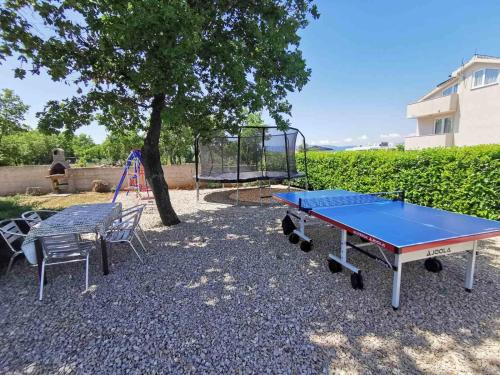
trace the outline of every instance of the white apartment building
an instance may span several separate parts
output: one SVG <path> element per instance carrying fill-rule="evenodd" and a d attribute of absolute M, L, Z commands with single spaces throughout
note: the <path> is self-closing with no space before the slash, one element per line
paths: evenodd
<path fill-rule="evenodd" d="M 431 147 L 442 147 L 500 143 L 500 57 L 495 57 L 475 55 L 472 59 L 452 73 L 449 79 L 441 83 L 417 102 L 407 106 L 407 117 L 417 119 L 416 135 L 405 138 L 405 149 L 419 149 Z"/>

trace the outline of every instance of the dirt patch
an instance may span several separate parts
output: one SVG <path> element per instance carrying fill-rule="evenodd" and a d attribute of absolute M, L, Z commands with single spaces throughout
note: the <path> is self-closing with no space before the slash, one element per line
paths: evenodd
<path fill-rule="evenodd" d="M 252 187 L 250 188 L 243 188 L 239 190 L 239 204 L 253 206 L 262 204 L 263 205 L 268 205 L 277 203 L 270 197 L 274 194 L 288 191 L 288 187 L 282 187 L 262 188 L 261 192 L 259 188 Z M 229 190 L 218 190 L 204 196 L 204 200 L 211 203 L 233 204 L 237 204 L 237 189 L 233 189 Z M 291 188 L 291 191 L 297 191 L 300 189 Z M 261 200 L 261 193 L 263 198 Z"/>
<path fill-rule="evenodd" d="M 27 205 L 35 207 L 39 209 L 62 209 L 73 205 L 80 204 L 92 203 L 111 202 L 113 193 L 105 193 L 87 192 L 85 193 L 58 195 L 28 196 L 21 196 L 19 200 L 23 205 Z"/>

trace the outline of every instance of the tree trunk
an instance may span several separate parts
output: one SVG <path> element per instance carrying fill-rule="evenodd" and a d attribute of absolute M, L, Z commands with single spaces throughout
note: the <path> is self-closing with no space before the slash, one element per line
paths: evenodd
<path fill-rule="evenodd" d="M 152 104 L 152 111 L 150 119 L 150 123 L 142 150 L 143 162 L 144 163 L 145 175 L 153 192 L 162 223 L 165 225 L 173 225 L 181 223 L 175 212 L 171 204 L 169 195 L 168 186 L 165 180 L 160 157 L 159 144 L 161 125 L 161 113 L 165 105 L 165 94 L 158 94 L 154 96 Z"/>

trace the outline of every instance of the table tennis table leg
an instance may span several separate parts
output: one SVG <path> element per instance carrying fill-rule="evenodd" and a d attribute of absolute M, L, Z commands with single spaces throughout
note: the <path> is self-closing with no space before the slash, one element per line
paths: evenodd
<path fill-rule="evenodd" d="M 345 230 L 341 230 L 341 235 L 340 254 L 342 262 L 347 263 L 347 231 Z"/>
<path fill-rule="evenodd" d="M 287 211 L 287 215 L 295 217 L 298 221 L 298 228 L 293 230 L 293 234 L 297 236 L 297 241 L 291 243 L 296 243 L 301 239 L 306 242 L 311 242 L 311 238 L 308 237 L 305 233 L 306 218 L 306 214 L 300 211 L 299 210 L 298 214 L 293 214 L 289 211 Z"/>
<path fill-rule="evenodd" d="M 329 259 L 332 260 L 356 274 L 360 274 L 360 270 L 352 264 L 348 262 L 347 257 L 347 252 L 350 247 L 347 243 L 347 231 L 342 229 L 341 228 L 340 235 L 340 258 L 333 254 L 329 254 Z M 336 270 L 331 272 L 337 272 Z M 363 288 L 358 288 L 361 289 Z"/>
<path fill-rule="evenodd" d="M 399 308 L 400 300 L 400 292 L 401 280 L 402 266 L 401 255 L 397 254 L 396 253 L 394 261 L 394 265 L 396 268 L 393 272 L 393 279 L 392 302 L 392 306 L 395 311 Z"/>
<path fill-rule="evenodd" d="M 108 257 L 107 250 L 107 244 L 105 238 L 102 236 L 100 236 L 100 241 L 102 260 L 103 275 L 108 275 L 109 273 Z"/>
<path fill-rule="evenodd" d="M 474 241 L 473 245 L 473 249 L 469 255 L 466 273 L 465 287 L 466 291 L 470 292 L 472 291 L 474 274 L 476 258 L 477 248 L 477 241 Z"/>
<path fill-rule="evenodd" d="M 300 231 L 305 237 L 305 216 L 302 212 L 300 216 L 299 227 Z"/>

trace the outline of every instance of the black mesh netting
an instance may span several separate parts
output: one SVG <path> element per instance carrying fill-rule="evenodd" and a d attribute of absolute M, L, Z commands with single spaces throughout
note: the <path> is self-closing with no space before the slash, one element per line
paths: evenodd
<path fill-rule="evenodd" d="M 208 140 L 198 138 L 196 142 L 197 179 L 202 181 L 227 182 L 236 182 L 255 181 L 261 179 L 273 179 L 278 180 L 301 177 L 306 174 L 297 171 L 296 160 L 296 147 L 297 137 L 300 133 L 303 141 L 302 145 L 302 151 L 306 145 L 302 135 L 297 129 L 291 128 L 285 131 L 280 130 L 275 127 L 242 127 L 238 135 L 215 136 Z"/>

